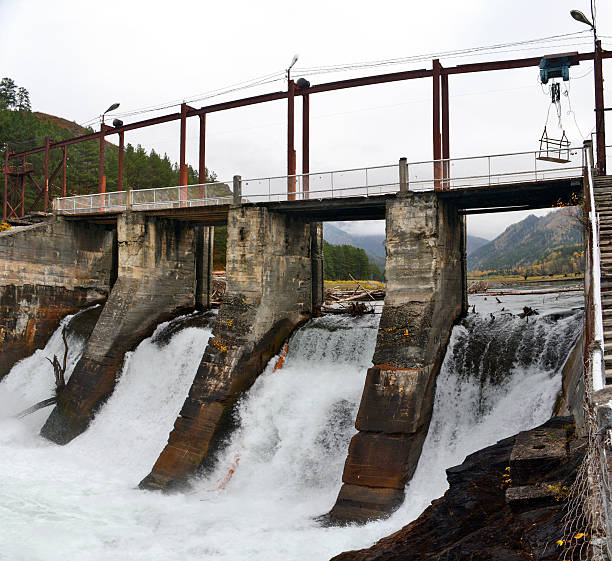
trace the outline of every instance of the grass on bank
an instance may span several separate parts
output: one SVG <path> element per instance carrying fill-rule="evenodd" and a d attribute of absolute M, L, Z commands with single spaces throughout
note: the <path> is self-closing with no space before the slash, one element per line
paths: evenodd
<path fill-rule="evenodd" d="M 526 279 L 524 275 L 511 275 L 497 274 L 493 273 L 484 275 L 482 274 L 476 275 L 468 273 L 466 278 L 470 282 L 476 281 L 495 282 L 517 282 L 524 283 L 550 281 L 569 281 L 578 280 L 582 281 L 584 276 L 582 272 L 577 273 L 573 273 L 549 275 L 529 275 Z"/>
<path fill-rule="evenodd" d="M 370 281 L 358 280 L 357 282 L 350 280 L 340 280 L 336 281 L 330 280 L 324 280 L 324 288 L 327 289 L 350 290 L 354 290 L 359 289 L 358 283 L 364 288 L 371 290 L 384 289 L 384 283 L 377 281 Z"/>

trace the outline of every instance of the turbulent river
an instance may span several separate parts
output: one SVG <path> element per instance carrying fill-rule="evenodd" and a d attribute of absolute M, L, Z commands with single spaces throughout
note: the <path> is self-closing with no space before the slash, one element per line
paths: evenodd
<path fill-rule="evenodd" d="M 85 433 L 62 448 L 37 436 L 49 410 L 43 410 L 17 421 L 13 415 L 52 394 L 53 376 L 47 357 L 64 354 L 60 327 L 44 348 L 16 365 L 0 384 L 0 559 L 8 561 L 178 560 L 269 561 L 326 560 L 342 551 L 365 547 L 414 519 L 446 489 L 445 468 L 460 463 L 466 455 L 507 436 L 544 422 L 550 415 L 560 387 L 560 370 L 583 324 L 578 295 L 533 297 L 502 297 L 504 305 L 479 296 L 470 299 L 477 309 L 455 328 L 438 381 L 432 423 L 415 476 L 407 488 L 405 502 L 391 518 L 359 527 L 326 528 L 316 523 L 316 517 L 328 511 L 335 502 L 365 376 L 374 349 L 378 319 L 375 314 L 355 320 L 336 316 L 314 319 L 292 336 L 284 366 L 274 372 L 275 358 L 237 407 L 239 426 L 220 453 L 214 468 L 196 480 L 189 492 L 169 495 L 138 490 L 137 483 L 148 473 L 164 445 L 190 384 L 211 331 L 207 328 L 190 327 L 177 331 L 166 323 L 128 355 L 114 393 Z M 75 334 L 69 336 L 68 375 L 85 345 Z M 539 308 L 541 315 L 524 320 L 503 313 L 518 310 L 525 304 Z"/>

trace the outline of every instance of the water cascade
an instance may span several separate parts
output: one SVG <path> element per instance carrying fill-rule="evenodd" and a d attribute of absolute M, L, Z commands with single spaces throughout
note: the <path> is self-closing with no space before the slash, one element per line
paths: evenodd
<path fill-rule="evenodd" d="M 376 338 L 378 316 L 365 316 L 356 320 L 337 316 L 314 319 L 292 336 L 281 369 L 274 358 L 235 411 L 238 428 L 230 436 L 210 469 L 198 477 L 188 493 L 167 494 L 139 491 L 135 486 L 155 461 L 187 392 L 210 331 L 206 328 L 189 327 L 179 331 L 164 326 L 128 356 L 115 391 L 86 432 L 64 448 L 48 443 L 37 435 L 44 417 L 20 421 L 10 418 L 13 409 L 3 406 L 18 395 L 22 401 L 14 409 L 46 397 L 53 380 L 45 357 L 55 352 L 62 338 L 56 332 L 45 349 L 15 366 L 0 385 L 0 470 L 3 475 L 0 502 L 3 530 L 0 536 L 0 559 L 49 561 L 69 559 L 88 561 L 118 558 L 133 560 L 325 560 L 342 551 L 367 546 L 417 517 L 423 509 L 446 489 L 445 468 L 461 462 L 465 455 L 505 437 L 543 422 L 549 417 L 560 386 L 560 369 L 583 324 L 580 311 L 521 320 L 515 317 L 472 314 L 455 328 L 438 382 L 432 423 L 417 471 L 408 487 L 404 504 L 391 518 L 359 527 L 322 527 L 316 518 L 330 509 L 336 497 L 356 413 Z M 79 348 L 75 342 L 69 364 L 76 362 Z"/>

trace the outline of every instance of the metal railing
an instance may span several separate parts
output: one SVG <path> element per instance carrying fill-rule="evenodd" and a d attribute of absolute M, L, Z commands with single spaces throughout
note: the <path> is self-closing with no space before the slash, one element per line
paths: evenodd
<path fill-rule="evenodd" d="M 227 183 L 215 182 L 204 184 L 121 191 L 59 198 L 53 200 L 53 209 L 60 214 L 88 214 L 121 212 L 130 209 L 136 211 L 156 210 L 200 206 L 229 204 L 232 199 L 231 191 Z M 225 193 L 222 195 L 214 195 L 215 192 Z"/>
<path fill-rule="evenodd" d="M 605 387 L 604 344 L 603 310 L 601 294 L 601 261 L 599 239 L 599 217 L 596 211 L 592 168 L 593 166 L 591 146 L 587 145 L 584 150 L 585 154 L 584 189 L 589 208 L 588 220 L 587 255 L 585 271 L 585 362 L 588 366 L 588 373 L 593 391 L 597 391 Z"/>
<path fill-rule="evenodd" d="M 583 168 L 583 148 L 571 148 L 568 153 L 568 162 L 552 162 L 539 159 L 540 151 L 524 152 L 406 163 L 366 167 L 297 175 L 241 179 L 242 202 L 256 203 L 316 199 L 333 199 L 347 197 L 367 197 L 398 193 L 400 189 L 400 175 L 406 178 L 402 188 L 413 191 L 447 190 L 474 187 L 490 187 L 555 179 L 581 177 Z M 116 212 L 129 208 L 133 210 L 148 210 L 226 204 L 232 203 L 231 182 L 216 182 L 198 185 L 179 186 L 116 192 L 54 199 L 54 209 L 61 214 Z"/>

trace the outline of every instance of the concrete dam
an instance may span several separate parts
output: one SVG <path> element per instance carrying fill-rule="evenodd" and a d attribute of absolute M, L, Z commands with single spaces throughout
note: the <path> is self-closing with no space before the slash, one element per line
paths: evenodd
<path fill-rule="evenodd" d="M 284 394 L 284 406 L 299 398 L 273 380 L 269 364 L 289 339 L 288 370 L 301 360 L 314 364 L 310 382 L 322 392 L 327 382 L 315 371 L 332 345 L 338 348 L 344 369 L 355 376 L 342 378 L 356 402 L 345 407 L 333 402 L 334 414 L 319 409 L 320 417 L 336 420 L 335 430 L 351 438 L 340 454 L 330 443 L 334 465 L 343 462 L 342 485 L 324 521 L 335 524 L 383 519 L 405 506 L 406 485 L 415 477 L 421 483 L 427 475 L 416 470 L 422 453 L 431 458 L 433 444 L 426 444 L 432 425 L 439 436 L 444 420 L 435 384 L 461 384 L 456 371 L 443 361 L 448 353 L 460 353 L 461 343 L 453 328 L 467 312 L 465 257 L 465 214 L 507 209 L 546 207 L 591 189 L 580 174 L 473 187 L 412 190 L 400 161 L 397 186 L 390 193 L 258 202 L 242 194 L 240 177 L 233 183 L 233 200 L 190 206 L 188 196 L 167 207 L 132 204 L 128 194 L 121 204 L 91 204 L 92 211 L 68 211 L 69 200 L 57 202 L 55 214 L 39 224 L 0 232 L 1 377 L 11 377 L 15 364 L 45 346 L 66 316 L 86 309 L 92 327 L 54 409 L 41 423 L 40 432 L 47 440 L 83 451 L 88 434 L 100 433 L 102 416 L 110 423 L 106 408 L 123 395 L 122 380 L 129 363 L 143 359 L 138 353 L 142 345 L 154 345 L 164 327 L 210 307 L 213 227 L 227 224 L 227 289 L 219 312 L 197 334 L 188 328 L 178 333 L 193 336 L 194 379 L 185 380 L 173 426 L 137 483 L 143 490 L 190 490 L 204 474 L 236 469 L 239 457 L 250 454 L 249 442 L 263 437 L 253 432 L 263 421 L 257 416 Z M 382 219 L 386 221 L 386 296 L 380 319 L 361 318 L 355 329 L 363 331 L 361 343 L 341 337 L 344 328 L 319 315 L 323 300 L 322 221 Z M 553 326 L 534 321 L 533 328 L 556 333 L 563 346 L 576 349 L 571 369 L 562 355 L 555 356 L 553 371 L 563 371 L 564 403 L 558 411 L 579 416 L 584 390 L 581 386 L 584 338 L 576 345 L 584 318 L 574 315 Z M 522 418 L 517 431 L 547 419 L 548 396 L 528 406 L 534 418 Z M 294 380 L 312 405 L 321 395 L 310 391 L 307 377 Z M 524 327 L 510 323 L 496 326 L 498 339 L 505 332 L 522 332 Z M 157 404 L 155 392 L 141 390 L 143 403 Z M 344 427 L 354 407 L 356 435 Z M 250 477 L 258 481 L 257 461 L 245 467 Z M 235 436 L 237 414 L 242 419 L 241 442 Z M 550 390 L 546 382 L 533 391 L 539 397 Z M 484 333 L 488 327 L 475 324 L 472 328 Z M 276 447 L 290 446 L 281 436 Z M 160 380 L 159 392 L 169 391 Z M 329 334 L 318 338 L 317 328 Z"/>

